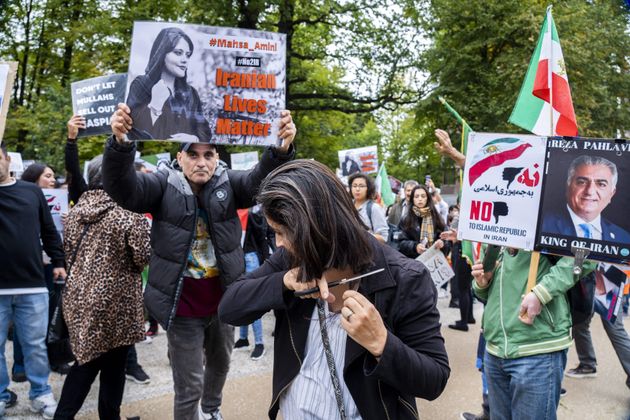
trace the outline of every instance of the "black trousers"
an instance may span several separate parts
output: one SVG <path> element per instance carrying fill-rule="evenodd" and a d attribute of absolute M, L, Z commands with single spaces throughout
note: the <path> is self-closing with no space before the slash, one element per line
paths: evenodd
<path fill-rule="evenodd" d="M 454 263 L 454 270 L 459 297 L 460 321 L 461 323 L 466 324 L 474 319 L 473 315 L 472 300 L 472 284 L 473 278 L 471 274 L 471 268 L 461 254 L 461 243 L 457 243 L 453 248 L 452 259 Z"/>
<path fill-rule="evenodd" d="M 100 420 L 120 420 L 120 408 L 124 391 L 125 379 L 125 366 L 130 346 L 123 346 L 111 350 L 80 366 L 75 363 L 66 377 L 54 419 L 73 419 L 85 400 L 96 377 L 100 373 L 100 383 L 98 407 L 99 416 Z"/>

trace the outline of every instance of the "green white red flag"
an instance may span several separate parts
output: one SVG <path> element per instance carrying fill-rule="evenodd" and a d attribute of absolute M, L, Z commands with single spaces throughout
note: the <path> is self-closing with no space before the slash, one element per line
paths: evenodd
<path fill-rule="evenodd" d="M 536 48 L 530 62 L 529 67 L 515 106 L 509 119 L 510 122 L 538 135 L 544 135 L 577 136 L 578 132 L 576 119 L 565 65 L 557 31 L 551 12 L 551 5 L 547 10 Z"/>

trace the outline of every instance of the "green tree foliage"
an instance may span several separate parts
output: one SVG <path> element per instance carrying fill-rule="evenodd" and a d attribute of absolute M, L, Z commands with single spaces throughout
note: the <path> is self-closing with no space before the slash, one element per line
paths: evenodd
<path fill-rule="evenodd" d="M 24 157 L 44 160 L 61 169 L 65 123 L 71 115 L 69 84 L 74 81 L 109 73 L 126 71 L 133 23 L 137 20 L 173 21 L 277 31 L 287 34 L 287 108 L 292 110 L 300 131 L 297 143 L 299 155 L 313 157 L 336 167 L 336 150 L 363 144 L 367 141 L 378 142 L 380 136 L 370 112 L 377 109 L 393 108 L 402 103 L 414 103 L 418 98 L 418 92 L 401 81 L 418 58 L 413 50 L 399 48 L 396 39 L 405 38 L 411 41 L 416 33 L 409 11 L 391 0 L 361 0 L 351 3 L 339 0 L 185 0 L 177 2 L 162 0 L 115 0 L 104 2 L 97 0 L 4 0 L 0 12 L 0 58 L 20 62 L 5 137 L 8 146 L 23 153 Z M 81 158 L 90 158 L 101 151 L 104 138 L 89 138 L 80 141 Z M 163 143 L 143 143 L 144 152 L 153 153 L 164 150 Z"/>
<path fill-rule="evenodd" d="M 539 0 L 468 1 L 465 6 L 454 0 L 423 1 L 417 15 L 418 21 L 433 41 L 424 58 L 423 67 L 430 74 L 431 92 L 417 105 L 416 114 L 419 126 L 427 125 L 449 127 L 453 133 L 458 132 L 457 125 L 437 100 L 438 95 L 445 96 L 476 131 L 518 132 L 522 130 L 507 121 L 519 91 L 539 34 L 547 3 Z M 599 137 L 614 137 L 628 128 L 630 117 L 630 42 L 629 29 L 630 13 L 621 0 L 584 1 L 572 0 L 554 1 L 553 13 L 562 46 L 580 133 L 584 136 Z M 432 138 L 432 130 L 426 130 L 418 141 L 426 143 Z"/>

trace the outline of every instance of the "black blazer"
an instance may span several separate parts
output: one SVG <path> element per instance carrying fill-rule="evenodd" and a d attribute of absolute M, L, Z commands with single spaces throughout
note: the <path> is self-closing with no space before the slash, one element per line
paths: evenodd
<path fill-rule="evenodd" d="M 370 353 L 348 336 L 343 377 L 363 419 L 367 420 L 396 419 L 418 419 L 415 398 L 436 399 L 444 389 L 450 373 L 444 341 L 440 333 L 439 313 L 436 307 L 436 290 L 426 268 L 419 262 L 406 258 L 394 250 L 370 238 L 374 253 L 374 263 L 372 269 L 385 268 L 385 271 L 364 279 L 358 290 L 375 305 L 382 317 L 389 333 L 384 351 L 378 363 Z M 274 310 L 276 318 L 274 341 L 273 397 L 268 416 L 273 420 L 278 412 L 280 395 L 300 371 L 313 310 L 317 301 L 313 299 L 299 299 L 283 287 L 283 276 L 290 267 L 286 251 L 280 247 L 259 269 L 245 275 L 229 286 L 220 303 L 219 316 L 222 321 L 235 325 L 248 325 L 270 310 Z"/>

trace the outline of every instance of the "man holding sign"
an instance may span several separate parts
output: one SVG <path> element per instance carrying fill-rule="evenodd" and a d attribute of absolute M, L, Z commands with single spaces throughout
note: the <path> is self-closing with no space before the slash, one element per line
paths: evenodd
<path fill-rule="evenodd" d="M 488 397 L 492 418 L 518 418 L 555 419 L 560 396 L 561 383 L 566 362 L 566 353 L 572 342 L 570 329 L 572 323 L 569 306 L 565 294 L 577 280 L 573 275 L 573 257 L 563 257 L 556 261 L 553 256 L 541 255 L 536 278 L 536 285 L 530 292 L 526 289 L 531 253 L 527 251 L 504 247 L 494 270 L 484 271 L 484 264 L 477 262 L 472 268 L 474 293 L 481 299 L 487 301 L 482 325 L 486 342 L 484 365 L 489 390 Z M 592 271 L 594 263 L 585 261 L 583 274 Z"/>
<path fill-rule="evenodd" d="M 177 156 L 178 169 L 164 168 L 150 174 L 137 173 L 133 168 L 136 146 L 124 139 L 133 126 L 130 107 L 121 103 L 112 118 L 113 137 L 107 142 L 103 163 L 103 180 L 105 191 L 124 208 L 137 212 L 152 214 L 152 255 L 144 301 L 150 313 L 166 329 L 175 390 L 174 417 L 178 419 L 220 419 L 221 392 L 227 376 L 234 339 L 233 327 L 218 321 L 217 308 L 225 288 L 243 273 L 245 264 L 241 244 L 242 229 L 236 212 L 237 208 L 248 208 L 254 205 L 253 199 L 261 182 L 269 172 L 294 157 L 292 144 L 296 131 L 289 111 L 282 111 L 278 137 L 280 146 L 267 148 L 255 168 L 248 171 L 231 171 L 220 165 L 215 145 L 206 143 L 183 143 Z"/>

